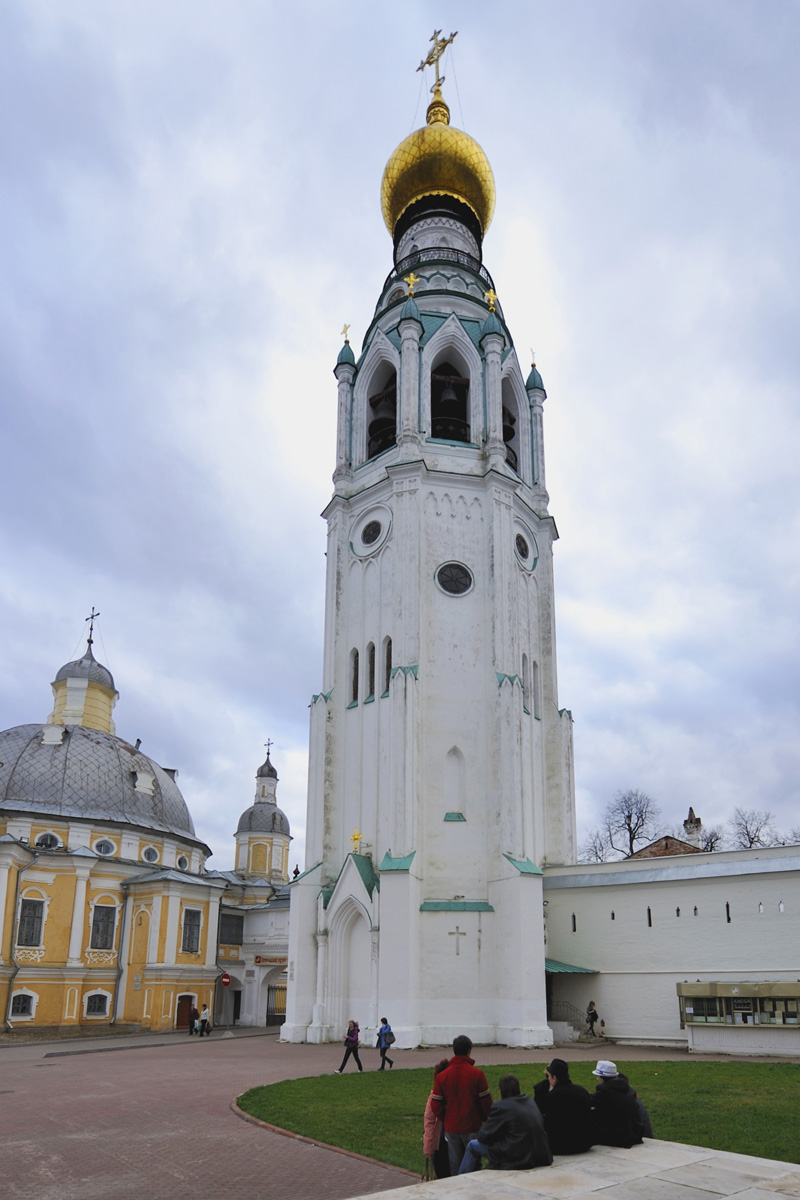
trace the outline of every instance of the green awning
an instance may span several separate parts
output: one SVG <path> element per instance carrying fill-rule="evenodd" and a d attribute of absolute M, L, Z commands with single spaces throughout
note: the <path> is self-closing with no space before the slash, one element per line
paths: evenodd
<path fill-rule="evenodd" d="M 545 958 L 545 967 L 546 973 L 552 974 L 563 973 L 598 973 L 595 969 L 567 964 L 553 959 Z"/>

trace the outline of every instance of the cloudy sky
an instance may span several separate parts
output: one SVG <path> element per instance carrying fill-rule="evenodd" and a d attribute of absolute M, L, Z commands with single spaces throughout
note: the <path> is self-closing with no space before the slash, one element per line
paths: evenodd
<path fill-rule="evenodd" d="M 79 653 L 91 605 L 101 612 L 95 649 L 118 683 L 117 732 L 178 772 L 199 833 L 215 850 L 211 866 L 230 867 L 236 819 L 250 803 L 267 736 L 281 780 L 278 795 L 296 835 L 291 862 L 303 862 L 308 704 L 320 684 L 325 530 L 319 514 L 330 496 L 335 447 L 335 364 L 345 320 L 357 349 L 392 259 L 377 200 L 383 167 L 394 146 L 425 118 L 418 65 L 434 27 L 460 31 L 444 73 L 454 121 L 480 140 L 495 170 L 499 202 L 484 251 L 524 366 L 533 345 L 549 396 L 545 408 L 548 485 L 561 539 L 556 547 L 560 703 L 574 712 L 579 829 L 592 825 L 617 790 L 637 786 L 657 799 L 668 822 L 682 822 L 690 803 L 707 825 L 724 821 L 737 805 L 773 810 L 780 829 L 799 825 L 800 381 L 800 6 L 793 0 L 542 0 L 538 3 L 406 0 L 403 5 L 263 0 L 6 0 L 0 6 L 0 561 L 0 728 L 47 718 L 56 668 Z"/>

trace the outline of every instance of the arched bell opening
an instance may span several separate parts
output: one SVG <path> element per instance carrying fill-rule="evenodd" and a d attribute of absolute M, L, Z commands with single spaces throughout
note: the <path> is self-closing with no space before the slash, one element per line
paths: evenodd
<path fill-rule="evenodd" d="M 431 373 L 431 437 L 438 439 L 469 443 L 471 439 L 469 419 L 469 378 L 461 375 L 448 360 L 434 367 Z"/>
<path fill-rule="evenodd" d="M 368 397 L 368 431 L 367 458 L 372 459 L 396 444 L 397 430 L 397 377 L 395 369 L 388 367 L 377 375 L 373 385 L 377 385 L 375 391 Z"/>
<path fill-rule="evenodd" d="M 516 472 L 520 475 L 520 446 L 517 403 L 510 385 L 504 380 L 502 391 L 502 428 L 506 463 Z"/>

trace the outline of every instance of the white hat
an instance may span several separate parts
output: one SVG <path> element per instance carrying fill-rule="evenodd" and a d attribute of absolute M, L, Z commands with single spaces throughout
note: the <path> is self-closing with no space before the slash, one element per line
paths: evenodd
<path fill-rule="evenodd" d="M 591 1073 L 602 1078 L 611 1078 L 619 1076 L 615 1062 L 607 1060 L 598 1060 L 596 1069 Z"/>

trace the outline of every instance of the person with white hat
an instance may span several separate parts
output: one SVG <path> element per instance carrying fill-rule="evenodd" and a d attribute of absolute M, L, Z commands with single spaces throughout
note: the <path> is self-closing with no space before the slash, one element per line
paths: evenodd
<path fill-rule="evenodd" d="M 593 1073 L 599 1080 L 593 1097 L 595 1132 L 595 1143 L 626 1148 L 642 1142 L 642 1128 L 637 1097 L 626 1076 L 618 1071 L 615 1063 L 609 1060 L 599 1060 Z"/>

